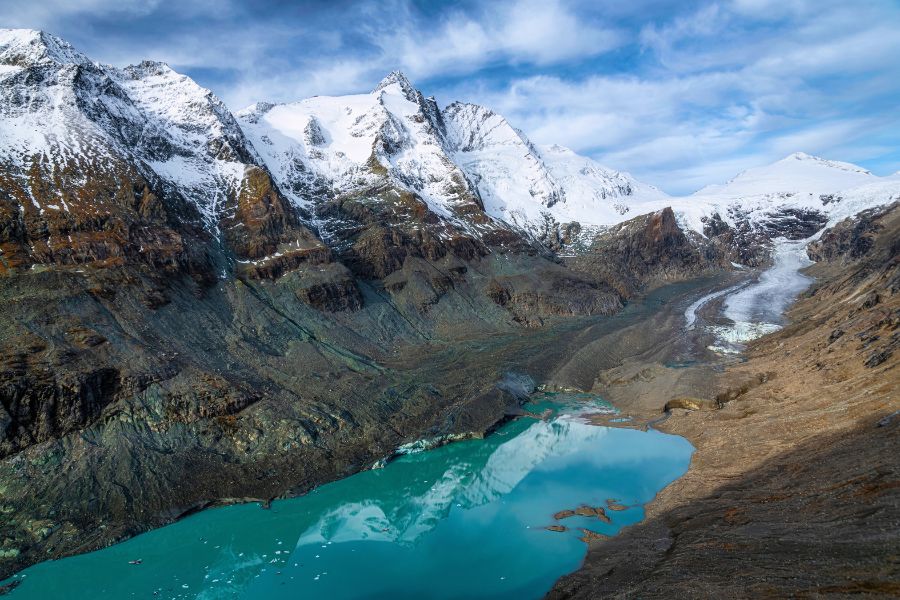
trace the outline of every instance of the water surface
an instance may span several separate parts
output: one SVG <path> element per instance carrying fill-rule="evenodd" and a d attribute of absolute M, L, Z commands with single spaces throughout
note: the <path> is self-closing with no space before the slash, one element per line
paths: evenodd
<path fill-rule="evenodd" d="M 591 426 L 583 414 L 611 409 L 596 397 L 585 395 L 543 394 L 529 407 L 537 413 L 550 408 L 554 416 L 545 420 L 523 418 L 509 423 L 486 439 L 459 442 L 424 452 L 404 455 L 381 469 L 364 472 L 321 487 L 304 497 L 274 502 L 267 511 L 254 504 L 211 509 L 101 551 L 37 565 L 20 574 L 23 583 L 8 596 L 12 599 L 187 598 L 205 599 L 356 598 L 538 598 L 547 592 L 558 577 L 579 567 L 586 550 L 579 527 L 609 535 L 643 518 L 643 507 L 659 490 L 686 471 L 693 448 L 684 438 L 655 432 Z M 584 505 L 606 507 L 609 499 L 629 507 L 622 511 L 606 511 L 613 521 L 607 524 L 595 517 L 574 517 L 555 522 L 554 513 Z M 568 532 L 548 531 L 547 525 L 564 524 Z"/>

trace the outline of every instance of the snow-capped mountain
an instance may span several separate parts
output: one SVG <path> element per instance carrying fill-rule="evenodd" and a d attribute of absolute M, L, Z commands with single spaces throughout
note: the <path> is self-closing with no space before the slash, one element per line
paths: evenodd
<path fill-rule="evenodd" d="M 660 190 L 558 145 L 538 147 L 501 115 L 482 105 L 454 102 L 441 110 L 433 98 L 425 98 L 400 72 L 388 75 L 371 93 L 339 97 L 316 97 L 285 105 L 258 104 L 238 114 L 239 121 L 279 183 L 297 204 L 312 210 L 322 199 L 387 184 L 419 196 L 433 214 L 476 236 L 479 228 L 491 228 L 487 222 L 472 221 L 473 214 L 518 229 L 557 249 L 574 238 L 561 232 L 576 224 L 583 242 L 597 233 L 640 214 L 672 206 L 683 229 L 703 234 L 712 219 L 732 227 L 749 228 L 769 237 L 799 226 L 802 233 L 854 208 L 864 209 L 890 190 L 870 188 L 864 199 L 842 203 L 834 199 L 855 196 L 848 191 L 865 184 L 888 183 L 857 166 L 797 153 L 775 163 L 745 171 L 723 185 L 711 185 L 688 197 L 671 197 Z M 804 226 L 792 222 L 813 219 Z"/>
<path fill-rule="evenodd" d="M 794 153 L 776 162 L 744 171 L 724 184 L 710 185 L 689 196 L 670 199 L 669 203 L 677 213 L 683 226 L 702 233 L 710 218 L 716 215 L 733 228 L 745 225 L 764 227 L 785 220 L 790 215 L 803 215 L 816 221 L 816 230 L 872 206 L 887 203 L 900 196 L 900 183 L 890 177 L 878 177 L 866 170 L 850 163 L 828 160 L 803 153 Z"/>
<path fill-rule="evenodd" d="M 316 199 L 305 194 L 317 179 L 333 194 L 343 194 L 375 185 L 386 177 L 419 196 L 435 214 L 452 219 L 471 210 L 479 202 L 460 168 L 456 166 L 444 150 L 442 117 L 433 98 L 425 99 L 400 73 L 391 73 L 371 93 L 338 97 L 316 97 L 284 105 L 258 104 L 238 114 L 242 124 L 278 181 L 287 190 L 297 190 L 291 197 L 301 205 L 308 205 Z M 297 181 L 307 184 L 297 188 Z"/>
<path fill-rule="evenodd" d="M 454 158 L 477 185 L 487 212 L 493 216 L 523 228 L 533 230 L 540 228 L 548 219 L 560 223 L 578 222 L 582 226 L 606 226 L 617 222 L 639 202 L 666 199 L 666 194 L 657 189 L 637 181 L 629 175 L 608 169 L 561 146 L 556 145 L 539 148 L 530 142 L 523 132 L 511 126 L 505 118 L 482 106 L 454 102 L 443 112 L 448 134 L 447 140 Z"/>
<path fill-rule="evenodd" d="M 210 91 L 201 87 L 191 79 L 174 71 L 164 63 L 146 61 L 120 70 L 105 66 L 105 71 L 123 88 L 146 121 L 145 128 L 153 130 L 163 142 L 146 143 L 141 139 L 137 148 L 148 165 L 163 179 L 179 189 L 199 208 L 208 224 L 215 225 L 219 219 L 226 192 L 238 189 L 243 179 L 245 167 L 259 165 L 259 160 L 235 119 L 222 102 Z"/>
<path fill-rule="evenodd" d="M 256 163 L 255 155 L 228 109 L 210 92 L 161 63 L 148 62 L 122 69 L 95 64 L 64 41 L 43 32 L 30 30 L 4 30 L 0 32 L 0 56 L 2 89 L 0 159 L 9 167 L 27 168 L 37 155 L 46 160 L 46 168 L 62 168 L 70 162 L 89 162 L 93 170 L 115 170 L 123 162 L 136 165 L 144 176 L 160 178 L 191 200 L 209 226 L 217 224 L 217 206 L 226 190 L 235 191 L 242 181 L 245 167 Z"/>
<path fill-rule="evenodd" d="M 328 255 L 327 247 L 302 225 L 290 204 L 273 190 L 268 175 L 231 113 L 212 93 L 160 63 L 147 62 L 122 69 L 94 63 L 60 39 L 38 30 L 0 30 L 0 169 L 4 190 L 18 207 L 10 214 L 12 235 L 3 241 L 0 268 L 18 268 L 36 264 L 77 265 L 147 264 L 177 272 L 187 272 L 201 281 L 212 280 L 214 270 L 224 277 L 225 263 L 251 263 L 274 273 L 312 259 L 321 260 Z"/>
<path fill-rule="evenodd" d="M 269 219 L 310 223 L 332 248 L 346 248 L 363 227 L 406 226 L 408 237 L 429 229 L 434 240 L 451 240 L 461 235 L 479 244 L 522 235 L 557 250 L 579 235 L 582 240 L 637 215 L 672 206 L 682 227 L 704 234 L 712 221 L 774 234 L 791 227 L 789 220 L 811 220 L 817 229 L 833 218 L 892 197 L 897 177 L 879 178 L 859 167 L 797 153 L 766 167 L 752 168 L 724 184 L 709 186 L 688 197 L 676 198 L 560 146 L 538 147 L 500 115 L 483 106 L 454 102 L 441 110 L 434 98 L 426 98 L 402 73 L 392 72 L 369 93 L 337 97 L 315 97 L 286 104 L 259 103 L 234 116 L 213 93 L 161 63 L 147 62 L 121 69 L 97 64 L 58 38 L 34 30 L 0 30 L 0 165 L 27 200 L 24 211 L 92 211 L 104 195 L 71 194 L 96 180 L 141 179 L 190 208 L 180 216 L 218 236 L 244 231 L 250 212 L 240 213 L 239 195 L 252 192 L 264 198 L 269 185 L 251 185 L 251 177 L 275 180 L 271 192 L 279 198 Z M 305 249 L 320 243 L 309 234 L 277 232 L 257 222 L 258 230 L 273 238 L 264 244 L 240 242 L 239 260 L 283 256 L 289 244 Z M 349 198 L 368 207 L 365 218 L 359 209 L 335 208 L 328 203 Z"/>
<path fill-rule="evenodd" d="M 826 193 L 872 182 L 875 177 L 868 171 L 850 163 L 828 160 L 798 152 L 769 165 L 744 171 L 724 184 L 709 185 L 696 192 L 694 196 L 745 197 L 767 193 L 776 190 L 786 193 Z"/>
<path fill-rule="evenodd" d="M 456 102 L 441 110 L 433 98 L 425 98 L 401 72 L 388 75 L 371 93 L 338 97 L 316 97 L 284 105 L 257 104 L 237 114 L 243 127 L 284 190 L 296 190 L 292 197 L 307 208 L 315 201 L 314 189 L 340 195 L 374 185 L 386 177 L 394 184 L 420 196 L 431 211 L 469 229 L 464 216 L 484 212 L 488 217 L 541 237 L 550 224 L 577 223 L 598 228 L 619 221 L 636 202 L 664 199 L 667 195 L 624 174 L 603 167 L 558 145 L 539 149 L 501 116 L 485 107 Z"/>

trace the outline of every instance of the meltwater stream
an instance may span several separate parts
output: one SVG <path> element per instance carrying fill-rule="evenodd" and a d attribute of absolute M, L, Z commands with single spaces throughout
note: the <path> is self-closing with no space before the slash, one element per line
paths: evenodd
<path fill-rule="evenodd" d="M 643 518 L 643 507 L 659 490 L 686 471 L 693 448 L 685 439 L 651 430 L 619 429 L 591 425 L 584 414 L 611 410 L 594 395 L 542 394 L 535 398 L 532 411 L 552 410 L 551 419 L 516 419 L 485 439 L 459 442 L 433 450 L 403 456 L 381 469 L 364 472 L 321 487 L 304 497 L 274 502 L 268 511 L 255 504 L 210 509 L 101 551 L 36 565 L 16 577 L 22 583 L 8 596 L 15 600 L 131 598 L 256 599 L 303 598 L 538 598 L 547 592 L 558 577 L 577 568 L 586 551 L 580 527 L 610 536 Z M 608 507 L 607 500 L 623 510 L 608 510 L 609 524 L 594 516 L 553 520 L 556 512 L 581 506 Z M 565 525 L 567 532 L 547 530 L 548 525 Z"/>

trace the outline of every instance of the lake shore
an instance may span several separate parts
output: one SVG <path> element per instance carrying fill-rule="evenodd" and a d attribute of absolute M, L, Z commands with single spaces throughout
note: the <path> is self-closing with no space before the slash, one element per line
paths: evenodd
<path fill-rule="evenodd" d="M 121 522 L 103 522 L 95 528 L 80 522 L 77 527 L 50 527 L 40 543 L 8 536 L 14 552 L 0 557 L 0 580 L 37 562 L 97 550 L 176 521 L 209 507 L 300 496 L 319 486 L 370 468 L 374 463 L 389 456 L 413 430 L 419 438 L 461 434 L 477 436 L 490 431 L 514 415 L 531 390 L 509 385 L 529 379 L 553 389 L 589 389 L 589 376 L 621 358 L 615 342 L 621 332 L 658 320 L 678 319 L 678 306 L 732 279 L 736 275 L 728 274 L 666 285 L 630 302 L 624 309 L 615 315 L 558 319 L 541 328 L 525 328 L 500 336 L 475 337 L 427 350 L 432 353 L 424 362 L 421 350 L 406 349 L 384 361 L 387 368 L 399 373 L 408 373 L 408 381 L 433 381 L 444 398 L 458 398 L 456 402 L 426 403 L 433 398 L 420 398 L 420 411 L 368 429 L 342 446 L 327 437 L 308 449 L 274 453 L 253 469 L 233 473 L 209 468 L 203 463 L 193 465 L 199 486 L 210 490 L 202 503 L 186 503 L 176 511 L 166 511 L 159 516 L 131 510 Z M 46 524 L 21 511 L 6 523 L 7 531 L 31 531 Z M 214 484 L 226 479 L 242 492 L 221 496 Z M 609 348 L 592 356 L 582 353 L 585 347 Z M 16 471 L 4 474 L 11 481 L 20 476 Z M 358 393 L 349 388 L 346 392 L 354 399 Z M 38 494 L 33 504 L 47 500 Z M 99 449 L 83 442 L 94 453 Z"/>

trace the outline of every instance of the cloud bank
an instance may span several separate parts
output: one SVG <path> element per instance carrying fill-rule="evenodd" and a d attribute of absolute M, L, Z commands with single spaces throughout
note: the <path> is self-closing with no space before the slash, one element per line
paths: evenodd
<path fill-rule="evenodd" d="M 2 26 L 42 28 L 64 37 L 97 60 L 122 65 L 148 58 L 165 61 L 217 93 L 235 110 L 257 100 L 284 102 L 315 95 L 368 91 L 390 70 L 401 69 L 425 92 L 444 102 L 458 99 L 490 105 L 539 143 L 561 143 L 676 194 L 733 176 L 737 171 L 800 151 L 859 163 L 882 175 L 900 169 L 900 5 L 890 0 L 724 0 L 716 2 L 585 2 L 560 0 L 441 4 L 408 0 L 293 3 L 280 1 L 152 0 L 0 0 Z"/>

